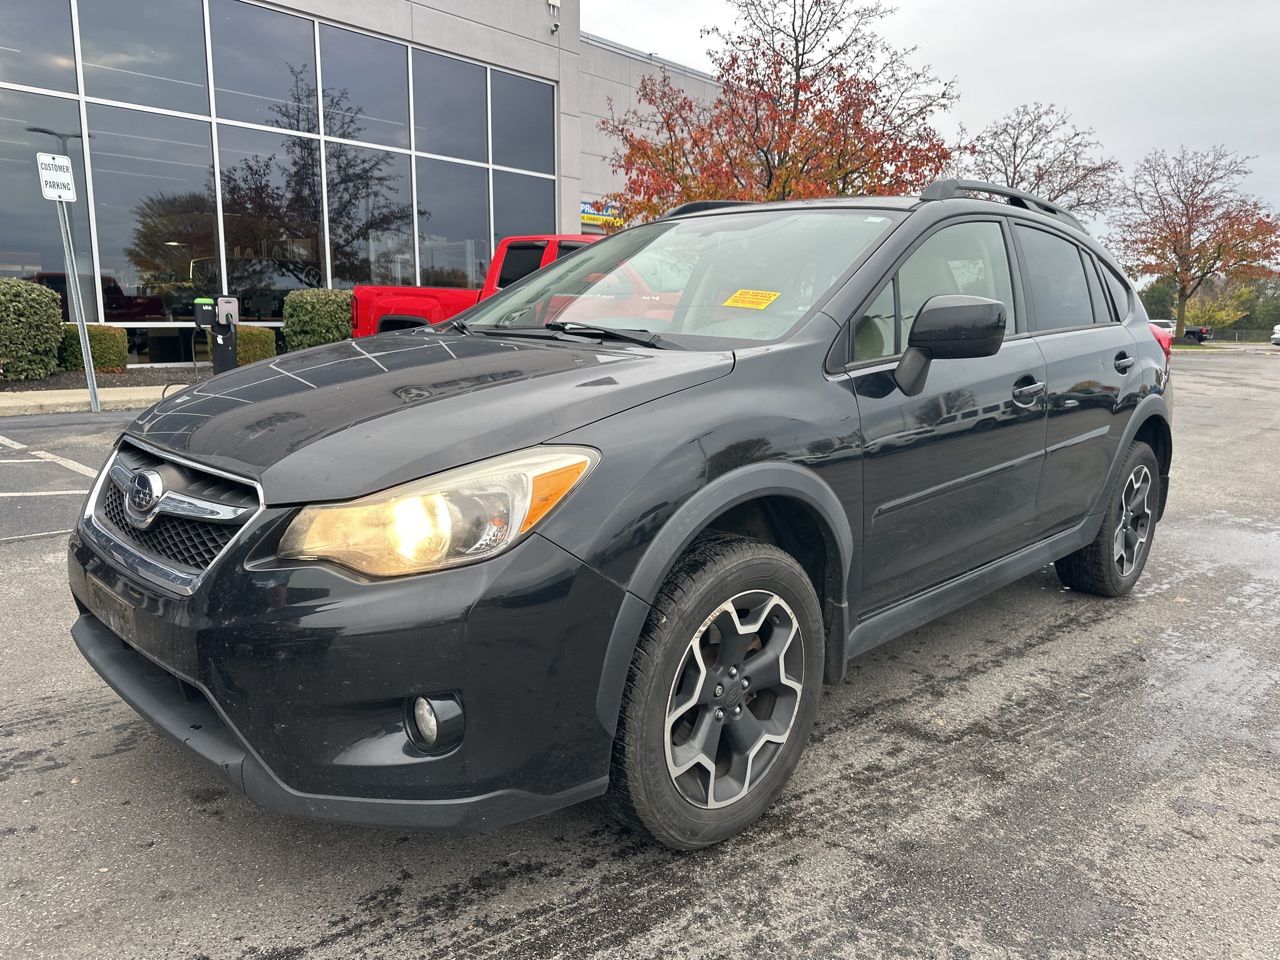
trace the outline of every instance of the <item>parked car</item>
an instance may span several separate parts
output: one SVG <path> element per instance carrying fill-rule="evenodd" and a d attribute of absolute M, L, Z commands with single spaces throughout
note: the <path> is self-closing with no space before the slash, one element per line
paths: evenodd
<path fill-rule="evenodd" d="M 1213 337 L 1213 331 L 1212 327 L 1201 325 L 1189 325 L 1184 325 L 1184 337 L 1199 343 L 1203 343 Z"/>
<path fill-rule="evenodd" d="M 1271 335 L 1271 343 L 1275 346 L 1280 346 L 1280 324 L 1276 324 L 1273 328 Z"/>
<path fill-rule="evenodd" d="M 1126 595 L 1142 573 L 1165 502 L 1171 459 L 1169 356 L 1115 260 L 1059 206 L 996 186 L 943 180 L 919 196 L 693 206 L 602 240 L 441 325 L 327 345 L 228 373 L 161 401 L 127 427 L 92 489 L 70 544 L 69 577 L 80 615 L 71 632 L 87 661 L 137 710 L 262 806 L 351 824 L 491 828 L 606 793 L 619 816 L 675 849 L 701 848 L 742 830 L 765 812 L 800 761 L 822 693 L 859 654 L 1051 563 L 1068 588 L 1104 596 Z M 633 295 L 634 276 L 662 294 Z M 1015 202 L 969 198 L 974 188 Z"/>
<path fill-rule="evenodd" d="M 1173 334 L 1176 332 L 1176 321 L 1169 319 L 1153 319 L 1148 322 L 1154 326 Z"/>
<path fill-rule="evenodd" d="M 395 330 L 440 323 L 464 311 L 535 271 L 598 239 L 600 235 L 537 235 L 508 237 L 499 242 L 486 273 L 484 284 L 478 290 L 461 287 L 357 285 L 353 291 L 351 310 L 353 337 L 358 338 Z"/>

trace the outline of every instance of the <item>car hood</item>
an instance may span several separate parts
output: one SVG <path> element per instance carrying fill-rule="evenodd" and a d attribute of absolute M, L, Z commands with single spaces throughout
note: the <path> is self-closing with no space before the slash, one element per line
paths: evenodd
<path fill-rule="evenodd" d="M 138 417 L 127 430 L 131 436 L 202 463 L 260 481 L 269 505 L 346 499 L 537 443 L 646 402 L 726 375 L 733 367 L 732 353 L 666 351 L 482 336 L 445 336 L 413 330 L 317 347 L 231 371 L 166 398 Z"/>

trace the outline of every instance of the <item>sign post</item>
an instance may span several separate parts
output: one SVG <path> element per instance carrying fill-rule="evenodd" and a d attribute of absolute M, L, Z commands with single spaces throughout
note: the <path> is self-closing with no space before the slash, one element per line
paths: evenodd
<path fill-rule="evenodd" d="M 75 181 L 69 156 L 37 153 L 37 165 L 43 198 L 56 202 L 64 256 L 67 297 L 74 320 L 77 324 L 92 412 L 97 413 L 101 411 L 78 273 L 76 267 L 67 204 L 76 202 Z"/>

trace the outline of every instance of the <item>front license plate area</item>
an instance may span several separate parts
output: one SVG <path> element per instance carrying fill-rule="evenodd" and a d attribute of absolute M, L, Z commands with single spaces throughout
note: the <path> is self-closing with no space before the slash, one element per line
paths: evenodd
<path fill-rule="evenodd" d="M 93 613 L 113 632 L 131 645 L 137 645 L 136 613 L 135 607 L 113 592 L 103 583 L 92 575 L 86 575 L 89 605 Z"/>

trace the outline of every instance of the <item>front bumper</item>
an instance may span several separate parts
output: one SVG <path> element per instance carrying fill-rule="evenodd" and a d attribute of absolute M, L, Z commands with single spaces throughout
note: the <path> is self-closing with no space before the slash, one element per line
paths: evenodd
<path fill-rule="evenodd" d="M 273 515 L 222 558 L 192 597 L 165 596 L 142 584 L 73 535 L 69 560 L 70 582 L 82 614 L 71 632 L 84 657 L 126 702 L 264 808 L 359 824 L 482 829 L 525 819 L 601 793 L 606 789 L 612 731 L 596 709 L 607 641 L 626 594 L 550 541 L 534 535 L 501 557 L 477 565 L 394 581 L 360 582 L 322 564 L 280 565 L 268 560 Z M 407 734 L 405 705 L 416 695 L 455 695 L 464 707 L 462 742 L 444 755 L 431 755 L 417 747 Z M 104 593 L 128 604 L 127 628 L 105 605 Z"/>
<path fill-rule="evenodd" d="M 557 794 L 547 795 L 509 789 L 459 799 L 384 799 L 310 794 L 291 789 L 271 773 L 239 740 L 203 693 L 193 688 L 185 691 L 181 682 L 118 638 L 92 615 L 84 613 L 72 627 L 72 636 L 85 659 L 128 704 L 176 742 L 189 750 L 238 790 L 263 807 L 283 813 L 372 826 L 406 826 L 447 829 L 488 829 L 532 817 L 602 793 L 608 780 L 590 781 Z"/>

